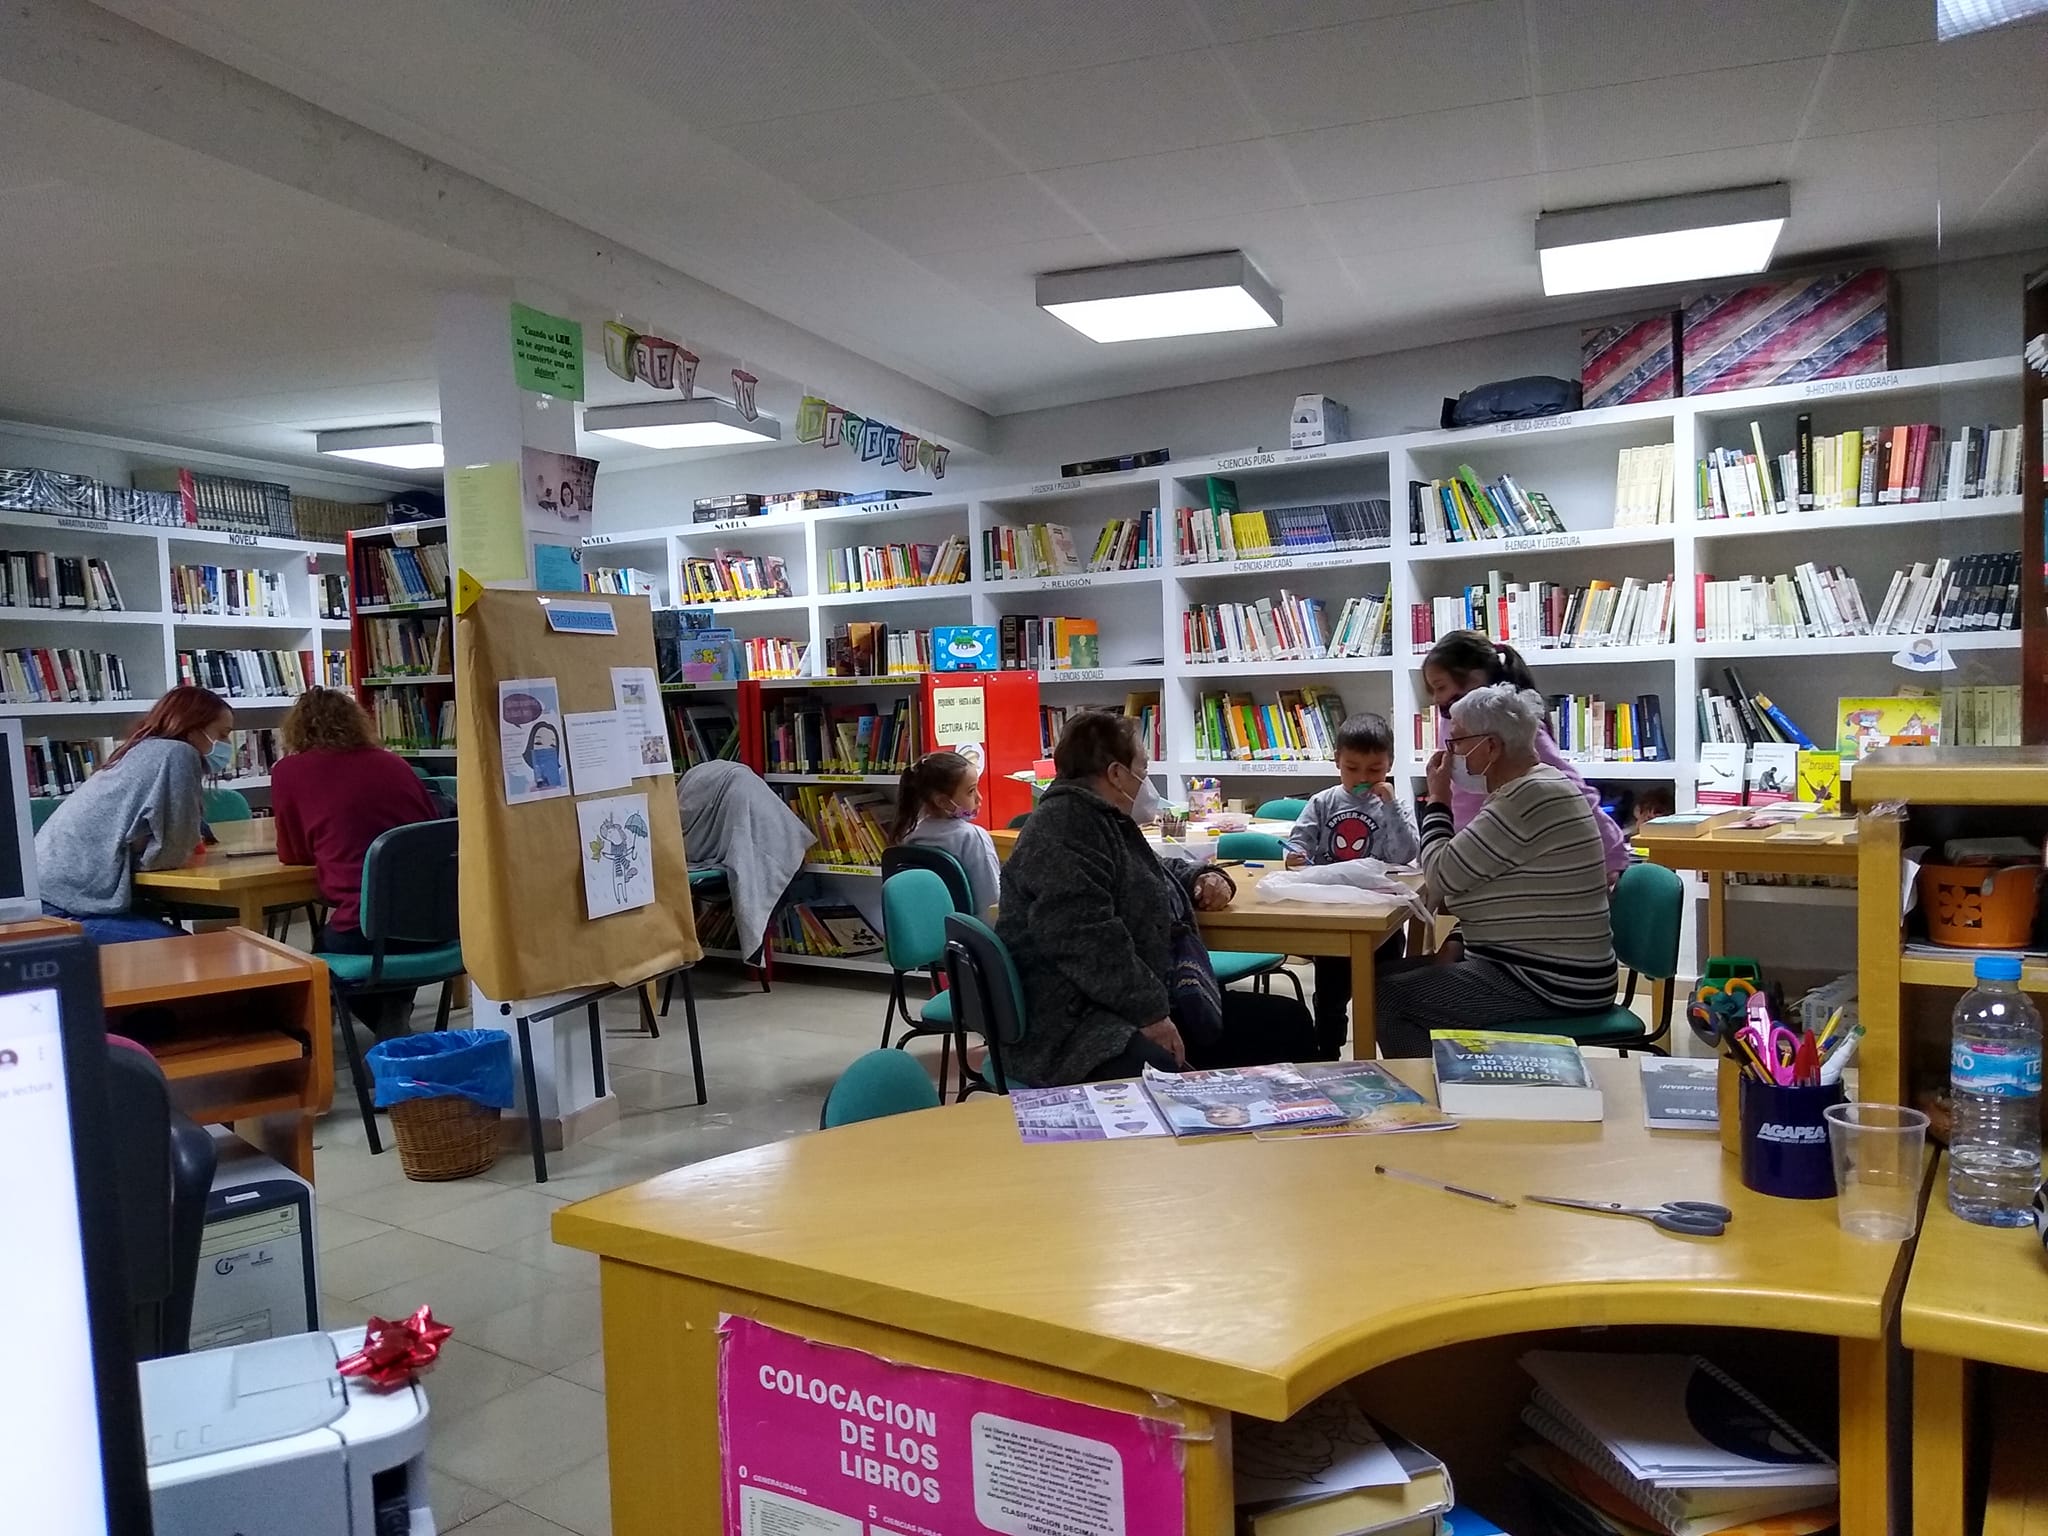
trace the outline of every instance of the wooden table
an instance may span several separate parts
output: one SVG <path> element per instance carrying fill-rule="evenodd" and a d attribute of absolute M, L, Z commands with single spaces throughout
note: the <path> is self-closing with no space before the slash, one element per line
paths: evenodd
<path fill-rule="evenodd" d="M 1636 1062 L 1592 1060 L 1607 1101 L 1603 1125 L 1472 1123 L 1432 1136 L 1021 1145 L 1007 1104 L 997 1097 L 806 1135 L 693 1165 L 558 1211 L 555 1239 L 600 1254 L 613 1521 L 619 1536 L 722 1529 L 718 1381 L 719 1316 L 738 1313 L 815 1340 L 1182 1424 L 1188 1536 L 1220 1536 L 1232 1530 L 1228 1412 L 1278 1419 L 1356 1377 L 1369 1405 L 1451 1461 L 1461 1483 L 1500 1472 L 1507 1436 L 1530 1387 L 1511 1362 L 1528 1332 L 1585 1327 L 1608 1329 L 1591 1347 L 1629 1348 L 1631 1327 L 1765 1328 L 1835 1340 L 1844 1531 L 1860 1536 L 1888 1529 L 1887 1334 L 1905 1262 L 1901 1244 L 1862 1241 L 1839 1231 L 1832 1202 L 1777 1201 L 1748 1192 L 1714 1138 L 1644 1130 Z M 1373 1175 L 1381 1160 L 1480 1188 L 1650 1203 L 1683 1196 L 1723 1202 L 1736 1214 L 1725 1238 L 1681 1241 L 1642 1224 L 1528 1206 L 1506 1210 Z M 1459 1460 L 1447 1424 L 1484 1424 L 1494 1441 Z M 1460 1367 L 1498 1341 L 1497 1378 Z M 1427 1063 L 1400 1062 L 1394 1070 L 1427 1085 Z M 946 1211 L 946 1240 L 932 1241 L 932 1214 Z"/>
<path fill-rule="evenodd" d="M 1812 875 L 1856 878 L 1858 853 L 1854 839 L 1844 841 L 1855 828 L 1854 819 L 1841 819 L 1837 838 L 1824 844 L 1775 839 L 1767 833 L 1726 831 L 1726 824 L 1748 817 L 1749 811 L 1737 807 L 1707 825 L 1708 830 L 1696 835 L 1672 834 L 1650 827 L 1641 828 L 1630 840 L 1652 862 L 1678 871 L 1695 870 L 1706 878 L 1708 904 L 1705 940 L 1709 957 L 1726 954 L 1726 876 L 1732 874 Z"/>
<path fill-rule="evenodd" d="M 1902 1344 L 1913 1351 L 1913 1529 L 1917 1532 L 1963 1531 L 1969 1492 L 1967 1470 L 1970 1460 L 1974 1366 L 1983 1363 L 2048 1374 L 2048 1260 L 2035 1230 L 1981 1227 L 1964 1221 L 1946 1208 L 1947 1159 L 1937 1169 L 1904 1294 L 1900 1324 Z M 2048 1378 L 2033 1383 L 2036 1398 L 2048 1397 Z"/>
<path fill-rule="evenodd" d="M 1022 828 L 1002 828 L 993 830 L 990 834 L 1000 861 L 1008 859 Z M 1292 830 L 1293 822 L 1274 819 L 1261 820 L 1255 819 L 1244 829 L 1283 838 Z M 1158 838 L 1155 828 L 1148 835 L 1148 842 Z M 1213 856 L 1213 841 L 1208 847 L 1206 856 Z"/>
<path fill-rule="evenodd" d="M 231 928 L 203 934 L 104 946 L 99 950 L 102 992 L 109 1032 L 130 1035 L 149 1047 L 170 1081 L 173 1103 L 201 1124 L 229 1124 L 310 1182 L 313 1178 L 313 1120 L 330 1106 L 333 1088 L 331 1008 L 327 969 L 322 962 L 253 931 Z M 124 1022 L 144 1008 L 153 1012 L 124 1029 Z"/>
<path fill-rule="evenodd" d="M 221 824 L 214 829 L 220 841 L 200 862 L 174 869 L 136 873 L 133 885 L 173 903 L 233 909 L 237 925 L 258 932 L 264 930 L 266 910 L 317 901 L 318 897 L 314 866 L 285 864 L 275 854 L 276 823 L 270 817 Z"/>

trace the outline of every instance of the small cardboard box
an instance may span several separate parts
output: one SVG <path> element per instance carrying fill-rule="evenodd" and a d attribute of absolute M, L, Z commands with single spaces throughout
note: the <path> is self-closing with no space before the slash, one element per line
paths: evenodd
<path fill-rule="evenodd" d="M 1317 395 L 1302 395 L 1295 398 L 1290 421 L 1289 447 L 1295 449 L 1341 444 L 1350 440 L 1350 426 L 1347 408 L 1331 399 Z"/>
<path fill-rule="evenodd" d="M 1679 312 L 1666 311 L 1647 317 L 1617 321 L 1581 330 L 1581 381 L 1585 409 L 1674 398 L 1679 390 Z"/>
<path fill-rule="evenodd" d="M 1879 372 L 1893 366 L 1898 328 L 1892 325 L 1891 282 L 1886 269 L 1874 268 L 1769 283 L 1702 296 L 1681 311 L 1680 349 L 1684 394 L 1689 396 L 1777 384 L 1790 384 Z"/>

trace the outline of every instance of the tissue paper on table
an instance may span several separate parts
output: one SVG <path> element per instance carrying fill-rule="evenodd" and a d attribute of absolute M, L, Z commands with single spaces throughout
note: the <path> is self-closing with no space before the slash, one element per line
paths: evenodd
<path fill-rule="evenodd" d="M 1430 915 L 1412 889 L 1388 873 L 1393 867 L 1378 859 L 1367 859 L 1269 872 L 1258 883 L 1257 894 L 1261 902 L 1298 901 L 1318 904 L 1405 908 L 1412 919 L 1428 922 Z"/>

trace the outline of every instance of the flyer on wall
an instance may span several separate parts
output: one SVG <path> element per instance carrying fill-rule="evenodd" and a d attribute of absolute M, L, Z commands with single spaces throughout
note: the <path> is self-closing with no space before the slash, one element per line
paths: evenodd
<path fill-rule="evenodd" d="M 591 532 L 597 461 L 586 457 L 527 447 L 522 453 L 522 511 L 526 530 L 546 537 L 572 542 Z"/>
<path fill-rule="evenodd" d="M 555 678 L 503 679 L 499 685 L 499 720 L 502 779 L 508 805 L 565 796 L 570 793 L 564 728 Z"/>
<path fill-rule="evenodd" d="M 719 1327 L 719 1406 L 725 1536 L 786 1532 L 810 1536 L 883 1536 L 920 1532 L 996 1536 L 1180 1536 L 1184 1529 L 1183 1483 L 1173 1422 L 1063 1400 L 966 1375 L 895 1363 L 865 1352 L 818 1343 L 742 1317 L 723 1315 Z"/>

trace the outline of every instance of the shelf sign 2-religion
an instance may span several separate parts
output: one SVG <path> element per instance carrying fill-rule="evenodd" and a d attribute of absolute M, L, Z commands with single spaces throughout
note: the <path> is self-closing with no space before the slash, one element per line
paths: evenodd
<path fill-rule="evenodd" d="M 844 446 L 857 451 L 863 463 L 880 461 L 885 468 L 894 467 L 906 472 L 925 471 L 936 480 L 944 479 L 950 448 L 871 418 L 865 418 L 816 396 L 804 396 L 800 402 L 795 429 L 797 443 L 816 443 L 827 449 Z"/>

